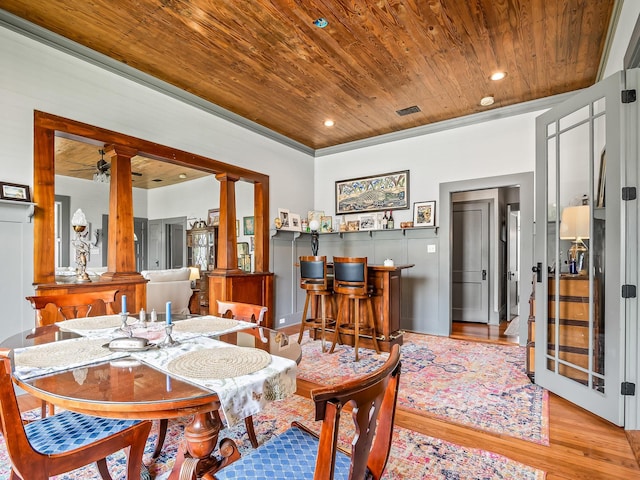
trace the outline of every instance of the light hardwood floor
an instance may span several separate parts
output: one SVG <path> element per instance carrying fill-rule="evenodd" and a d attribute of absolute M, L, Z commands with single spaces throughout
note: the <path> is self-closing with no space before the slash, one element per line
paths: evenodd
<path fill-rule="evenodd" d="M 494 452 L 547 472 L 546 480 L 623 480 L 640 479 L 640 468 L 623 429 L 615 426 L 551 393 L 549 409 L 550 445 L 545 446 L 503 435 L 497 435 L 458 425 L 400 408 L 397 412 L 396 423 L 402 427 L 468 447 Z M 499 327 L 476 324 L 455 323 L 451 337 L 459 339 L 506 344 L 517 342 L 517 337 L 504 335 L 506 323 Z M 299 380 L 298 393 L 307 396 L 313 384 Z"/>
<path fill-rule="evenodd" d="M 438 419 L 399 408 L 396 419 L 397 425 L 434 437 L 449 441 L 463 446 L 491 451 L 547 472 L 547 480 L 625 480 L 640 479 L 640 469 L 624 430 L 607 422 L 551 393 L 549 407 L 550 445 L 545 446 L 450 423 Z M 498 328 L 477 324 L 454 324 L 452 337 L 460 339 L 509 344 L 517 341 L 517 337 L 508 337 L 504 335 L 505 324 Z M 39 400 L 24 395 L 20 399 L 23 410 L 40 407 Z M 297 393 L 309 397 L 309 391 L 316 385 L 299 379 Z M 298 325 L 283 330 L 292 335 L 298 332 Z"/>

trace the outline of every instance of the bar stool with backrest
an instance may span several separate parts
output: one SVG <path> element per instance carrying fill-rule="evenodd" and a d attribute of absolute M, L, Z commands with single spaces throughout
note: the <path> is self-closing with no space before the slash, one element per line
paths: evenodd
<path fill-rule="evenodd" d="M 342 344 L 341 334 L 354 335 L 355 361 L 359 361 L 359 340 L 361 336 L 371 336 L 376 353 L 380 353 L 378 342 L 372 303 L 373 288 L 368 284 L 367 267 L 367 257 L 333 257 L 334 281 L 333 291 L 339 296 L 339 306 L 333 342 L 330 353 L 334 351 L 337 342 Z M 361 301 L 365 303 L 366 308 L 364 318 L 361 318 Z"/>
<path fill-rule="evenodd" d="M 326 327 L 334 327 L 336 323 L 334 317 L 327 316 L 327 311 L 326 298 L 329 297 L 332 315 L 336 315 L 337 310 L 333 293 L 333 280 L 327 273 L 327 267 L 326 256 L 302 256 L 299 258 L 300 270 L 300 287 L 306 291 L 306 296 L 298 339 L 300 344 L 305 328 L 321 329 L 322 352 L 325 353 L 325 331 Z M 312 309 L 311 317 L 307 319 L 307 313 L 311 303 Z M 318 317 L 318 305 L 320 308 L 320 314 Z"/>

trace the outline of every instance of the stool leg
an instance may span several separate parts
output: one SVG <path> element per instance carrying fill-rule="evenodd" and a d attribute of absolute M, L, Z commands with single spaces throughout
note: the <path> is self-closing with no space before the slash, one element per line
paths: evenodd
<path fill-rule="evenodd" d="M 341 297 L 338 303 L 340 307 L 337 311 L 336 316 L 336 321 L 334 333 L 333 342 L 331 347 L 328 353 L 333 353 L 337 342 L 342 343 L 339 332 L 340 328 L 340 321 L 342 317 L 343 304 L 345 299 Z"/>
<path fill-rule="evenodd" d="M 325 353 L 326 350 L 325 345 L 325 334 L 326 318 L 326 314 L 325 295 L 321 295 L 321 345 L 322 353 Z"/>
<path fill-rule="evenodd" d="M 354 301 L 354 310 L 355 308 L 354 317 L 354 325 L 355 335 L 354 339 L 355 357 L 355 362 L 359 361 L 359 342 L 360 334 L 359 330 L 360 326 L 360 302 L 358 297 Z"/>
<path fill-rule="evenodd" d="M 300 343 L 302 339 L 305 327 L 306 321 L 306 316 L 307 314 L 310 297 L 309 293 L 307 292 L 302 316 L 301 325 L 299 333 L 298 343 Z"/>
<path fill-rule="evenodd" d="M 370 296 L 367 301 L 368 308 L 369 314 L 369 318 L 370 326 L 372 334 L 372 339 L 373 343 L 376 353 L 380 354 L 380 350 L 377 339 L 377 331 L 375 325 L 375 318 L 373 312 L 373 308 L 372 304 L 373 302 Z"/>

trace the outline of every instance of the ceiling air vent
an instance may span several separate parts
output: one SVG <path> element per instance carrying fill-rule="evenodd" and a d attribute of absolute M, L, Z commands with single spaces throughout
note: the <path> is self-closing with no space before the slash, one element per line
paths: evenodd
<path fill-rule="evenodd" d="M 395 112 L 400 116 L 404 116 L 416 113 L 421 112 L 420 108 L 419 107 L 414 105 L 414 106 L 409 107 L 399 110 Z"/>

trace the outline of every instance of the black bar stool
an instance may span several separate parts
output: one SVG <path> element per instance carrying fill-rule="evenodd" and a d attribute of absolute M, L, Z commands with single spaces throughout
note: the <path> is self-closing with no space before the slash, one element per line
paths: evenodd
<path fill-rule="evenodd" d="M 300 287 L 306 291 L 306 296 L 299 335 L 298 343 L 301 342 L 305 328 L 319 328 L 321 332 L 322 352 L 325 353 L 325 331 L 326 327 L 334 327 L 336 322 L 333 317 L 327 315 L 326 304 L 325 300 L 328 296 L 331 303 L 331 309 L 332 315 L 335 315 L 336 309 L 331 277 L 327 275 L 326 256 L 301 256 L 299 260 L 300 268 Z M 312 305 L 312 317 L 307 319 L 307 314 L 310 302 Z M 318 298 L 320 301 L 320 316 L 318 316 Z"/>
<path fill-rule="evenodd" d="M 354 336 L 355 361 L 359 361 L 359 342 L 360 336 L 371 336 L 376 353 L 380 353 L 376 331 L 372 297 L 373 288 L 368 285 L 367 270 L 367 257 L 333 257 L 334 283 L 333 291 L 339 295 L 339 308 L 333 342 L 330 353 L 334 351 L 336 343 L 342 343 L 340 334 L 349 334 Z M 363 300 L 366 306 L 364 318 L 360 319 L 360 304 Z M 347 317 L 345 322 L 345 313 Z"/>

